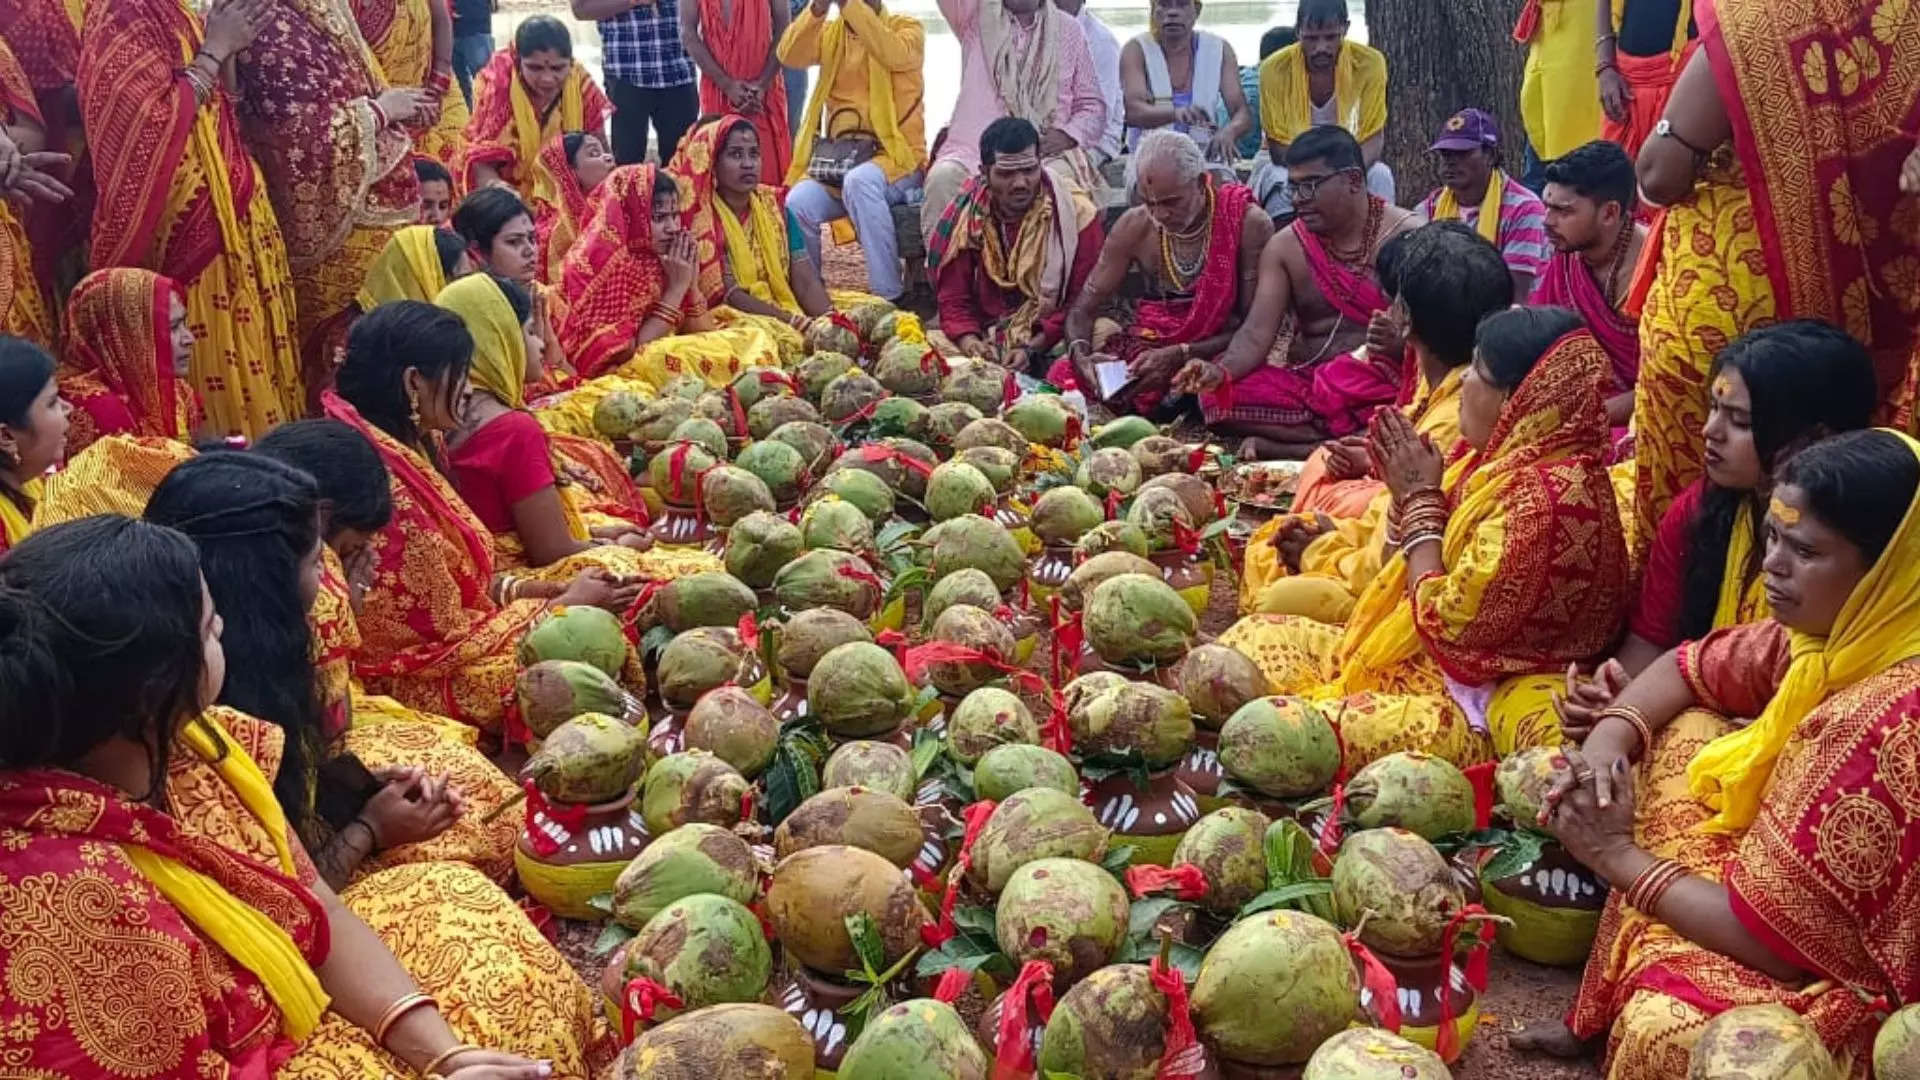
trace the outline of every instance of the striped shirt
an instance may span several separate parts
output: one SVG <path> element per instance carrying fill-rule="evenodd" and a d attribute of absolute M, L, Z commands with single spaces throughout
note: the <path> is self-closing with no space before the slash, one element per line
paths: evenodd
<path fill-rule="evenodd" d="M 1502 189 L 1497 246 L 1510 270 L 1538 277 L 1552 254 L 1544 225 L 1545 207 L 1535 194 L 1509 175 Z M 1476 230 L 1480 206 L 1463 204 L 1460 208 L 1460 221 Z M 1432 221 L 1440 192 L 1437 188 L 1422 204 L 1423 215 Z"/>

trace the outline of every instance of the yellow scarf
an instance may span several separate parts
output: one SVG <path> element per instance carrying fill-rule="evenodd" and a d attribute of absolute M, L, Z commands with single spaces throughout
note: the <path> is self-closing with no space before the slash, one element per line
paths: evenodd
<path fill-rule="evenodd" d="M 432 303 L 446 284 L 431 225 L 407 226 L 395 232 L 371 266 L 357 300 L 362 311 L 369 311 L 380 304 L 403 300 Z"/>
<path fill-rule="evenodd" d="M 1428 389 L 1423 373 L 1415 399 L 1408 411 L 1417 433 L 1430 436 L 1443 454 L 1448 453 L 1459 440 L 1459 401 L 1463 377 L 1468 365 L 1450 368 L 1437 386 Z"/>
<path fill-rule="evenodd" d="M 1754 621 L 1765 616 L 1764 576 L 1756 574 L 1751 581 L 1746 578 L 1753 548 L 1752 514 L 1750 505 L 1743 503 L 1738 509 L 1731 534 L 1712 625 L 1717 629 Z"/>
<path fill-rule="evenodd" d="M 254 907 L 239 900 L 215 880 L 190 869 L 174 859 L 135 845 L 120 845 L 130 862 L 196 927 L 238 963 L 256 976 L 282 1015 L 282 1031 L 297 1043 L 313 1032 L 330 1001 L 311 966 L 284 929 Z M 204 717 L 183 727 L 180 738 L 194 752 L 210 764 L 272 837 L 280 871 L 290 877 L 295 873 L 286 819 L 265 776 L 244 751 L 225 736 L 211 717 Z"/>
<path fill-rule="evenodd" d="M 17 546 L 30 535 L 34 528 L 33 513 L 23 510 L 11 496 L 0 495 L 0 527 L 4 529 L 7 550 Z M 22 485 L 22 493 L 37 507 L 43 499 L 44 479 L 37 477 Z"/>
<path fill-rule="evenodd" d="M 1843 605 L 1830 634 L 1824 638 L 1790 632 L 1790 665 L 1782 683 L 1761 715 L 1746 727 L 1711 741 L 1689 763 L 1687 774 L 1691 794 L 1718 814 L 1703 827 L 1711 832 L 1740 833 L 1754 821 L 1778 755 L 1802 719 L 1837 691 L 1920 654 L 1920 560 L 1912 556 L 1920 540 L 1920 496 L 1917 492 L 1889 544 Z M 1898 430 L 1880 429 L 1900 439 L 1920 458 L 1920 443 Z"/>
<path fill-rule="evenodd" d="M 510 101 L 513 114 L 513 136 L 519 175 L 531 178 L 529 193 L 531 199 L 557 204 L 560 198 L 551 177 L 541 170 L 534 167 L 545 139 L 545 129 L 526 90 L 520 74 L 516 54 L 510 78 Z M 584 129 L 584 84 L 586 76 L 579 63 L 575 61 L 570 70 L 556 107 L 549 119 L 557 117 L 560 134 Z"/>
<path fill-rule="evenodd" d="M 1506 178 L 1503 171 L 1496 167 L 1489 178 L 1487 189 L 1479 208 L 1476 230 L 1480 236 L 1497 246 L 1500 223 L 1500 211 Z M 1455 192 L 1451 188 L 1443 187 L 1440 192 L 1434 210 L 1433 221 L 1455 221 L 1461 219 L 1461 212 Z"/>
<path fill-rule="evenodd" d="M 773 304 L 796 315 L 802 310 L 791 288 L 787 272 L 785 223 L 779 203 L 770 188 L 759 186 L 750 195 L 749 222 L 744 224 L 717 194 L 713 199 L 713 212 L 720 224 L 725 240 L 727 262 L 736 284 L 763 302 Z"/>
<path fill-rule="evenodd" d="M 830 88 L 835 85 L 846 51 L 846 37 L 851 32 L 843 15 L 829 22 L 822 34 L 820 71 L 815 91 L 807 103 L 805 119 L 800 128 L 786 180 L 789 187 L 806 178 L 814 143 L 820 132 L 822 117 Z M 918 164 L 918 157 L 900 126 L 893 94 L 891 72 L 883 65 L 870 59 L 867 64 L 869 121 L 881 145 L 882 156 L 899 169 L 910 171 Z"/>
<path fill-rule="evenodd" d="M 1286 47 L 1264 61 L 1261 81 L 1260 115 L 1267 138 L 1289 143 L 1313 126 L 1311 97 L 1305 52 L 1297 44 Z M 1335 123 L 1343 127 L 1350 126 L 1356 105 L 1362 110 L 1352 134 L 1363 142 L 1384 129 L 1386 116 L 1361 98 L 1362 93 L 1360 65 L 1363 46 L 1349 42 L 1344 44 L 1335 65 L 1334 82 Z"/>

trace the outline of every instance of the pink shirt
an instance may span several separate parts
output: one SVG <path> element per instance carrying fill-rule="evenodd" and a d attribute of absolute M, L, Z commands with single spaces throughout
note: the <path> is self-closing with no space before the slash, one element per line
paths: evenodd
<path fill-rule="evenodd" d="M 946 138 L 935 160 L 955 160 L 973 171 L 979 168 L 979 137 L 992 121 L 1010 113 L 994 83 L 979 27 L 980 0 L 939 0 L 940 8 L 962 47 L 961 84 Z M 1058 63 L 1058 101 L 1052 123 L 1072 137 L 1080 148 L 1091 150 L 1099 146 L 1107 124 L 1107 106 L 1084 33 L 1075 18 L 1049 5 L 1043 9 L 1045 16 L 1054 19 L 1053 36 L 1060 53 Z M 1014 42 L 1021 43 L 1031 31 L 1010 18 Z"/>

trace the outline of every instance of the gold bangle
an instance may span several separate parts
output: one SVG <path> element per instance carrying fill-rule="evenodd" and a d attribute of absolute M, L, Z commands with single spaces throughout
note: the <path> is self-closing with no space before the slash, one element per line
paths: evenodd
<path fill-rule="evenodd" d="M 1662 858 L 1652 863 L 1637 876 L 1628 888 L 1625 899 L 1625 904 L 1646 915 L 1653 916 L 1653 909 L 1669 887 L 1687 872 L 1685 866 L 1674 860 Z"/>
<path fill-rule="evenodd" d="M 477 1051 L 481 1048 L 472 1044 L 464 1043 L 457 1043 L 432 1059 L 420 1071 L 420 1075 L 424 1077 L 432 1077 L 438 1075 L 438 1068 L 448 1060 L 462 1053 Z"/>
<path fill-rule="evenodd" d="M 1616 704 L 1601 710 L 1596 716 L 1596 721 L 1610 717 L 1620 719 L 1633 728 L 1640 741 L 1640 749 L 1643 755 L 1650 750 L 1652 739 L 1651 727 L 1642 710 L 1635 706 L 1624 704 Z"/>
<path fill-rule="evenodd" d="M 422 1005 L 432 1005 L 437 1008 L 437 1000 L 425 993 L 417 990 L 399 998 L 386 1009 L 375 1026 L 374 1039 L 376 1045 L 384 1048 L 387 1036 L 400 1019 Z"/>

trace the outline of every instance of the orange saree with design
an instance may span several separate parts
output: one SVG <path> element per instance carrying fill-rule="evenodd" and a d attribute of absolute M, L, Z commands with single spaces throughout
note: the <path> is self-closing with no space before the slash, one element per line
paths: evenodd
<path fill-rule="evenodd" d="M 495 568 L 490 535 L 432 465 L 363 418 L 348 402 L 329 391 L 322 398 L 323 414 L 353 426 L 378 450 L 391 475 L 393 518 L 370 542 L 378 568 L 358 620 L 363 644 L 354 656 L 353 669 L 372 693 L 390 695 L 411 708 L 454 718 L 487 730 L 498 730 L 518 672 L 515 649 L 545 604 L 527 600 L 500 607 L 487 594 Z"/>
<path fill-rule="evenodd" d="M 490 165 L 529 202 L 552 200 L 555 193 L 543 190 L 533 166 L 543 146 L 556 137 L 578 130 L 604 135 L 614 106 L 580 63 L 576 60 L 557 99 L 541 114 L 520 76 L 517 53 L 510 47 L 497 52 L 474 78 L 472 115 L 465 132 L 467 143 L 456 174 L 468 190 L 476 188 L 473 166 Z"/>
<path fill-rule="evenodd" d="M 293 293 L 280 226 L 224 90 L 200 106 L 182 70 L 202 44 L 202 23 L 180 0 L 87 0 L 78 87 L 100 196 L 92 224 L 91 264 L 97 267 L 142 266 L 181 284 L 196 338 L 191 375 L 219 432 L 257 436 L 276 424 L 302 414 L 303 400 L 295 338 Z"/>
<path fill-rule="evenodd" d="M 11 253 L 4 267 L 10 298 L 0 309 L 0 333 L 30 340 L 50 349 L 55 345 L 55 328 L 35 270 L 32 247 L 23 222 L 21 208 L 10 201 L 0 201 L 0 238 Z M 43 128 L 45 124 L 32 87 L 23 68 L 5 41 L 0 39 L 0 105 L 4 105 L 7 125 L 27 122 Z"/>
<path fill-rule="evenodd" d="M 189 441 L 204 417 L 193 389 L 175 374 L 170 330 L 171 300 L 184 295 L 176 283 L 149 270 L 118 268 L 92 272 L 76 286 L 68 300 L 66 346 L 59 381 L 60 393 L 73 407 L 65 452 L 69 461 L 102 436 L 119 434 Z"/>
<path fill-rule="evenodd" d="M 559 329 L 565 351 L 583 379 L 604 373 L 631 353 L 636 333 L 665 288 L 665 272 L 653 247 L 652 216 L 655 165 L 617 167 L 602 184 L 593 212 L 564 261 L 559 285 L 568 309 Z M 683 304 L 688 317 L 705 311 L 704 298 L 690 287 Z"/>
<path fill-rule="evenodd" d="M 353 16 L 388 85 L 404 87 L 428 87 L 434 83 L 433 62 L 436 55 L 432 6 L 444 6 L 444 0 L 353 0 Z M 437 120 L 431 125 L 409 125 L 404 129 L 411 135 L 415 154 L 432 158 L 452 170 L 464 145 L 464 130 L 471 117 L 465 99 L 460 93 L 443 92 Z"/>

